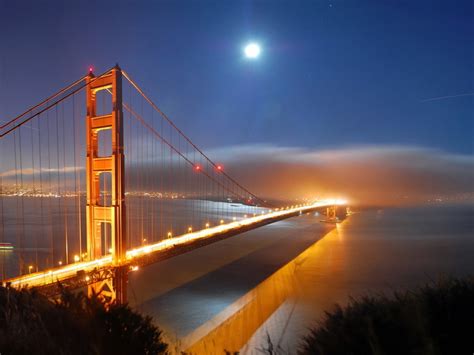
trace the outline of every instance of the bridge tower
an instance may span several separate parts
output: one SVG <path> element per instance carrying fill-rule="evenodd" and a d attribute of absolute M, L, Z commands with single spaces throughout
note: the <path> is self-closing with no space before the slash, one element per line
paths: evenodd
<path fill-rule="evenodd" d="M 89 286 L 89 292 L 102 293 L 112 301 L 122 302 L 126 301 L 126 278 L 127 272 L 120 266 L 125 259 L 126 243 L 124 173 L 124 151 L 122 99 L 122 73 L 117 64 L 109 73 L 96 78 L 91 72 L 87 77 L 86 96 L 87 111 L 86 120 L 86 181 L 87 197 L 86 208 L 87 256 L 89 260 L 97 259 L 109 252 L 104 250 L 105 244 L 106 230 L 110 231 L 111 238 L 110 242 L 113 261 L 116 266 L 115 277 Z M 110 113 L 97 115 L 97 93 L 106 90 L 111 94 L 112 108 Z M 98 133 L 109 129 L 111 136 L 111 156 L 99 156 L 99 142 L 101 146 L 105 141 L 104 137 Z M 104 199 L 101 203 L 100 177 L 104 174 L 110 174 L 110 199 Z"/>
<path fill-rule="evenodd" d="M 331 221 L 336 220 L 337 216 L 337 206 L 334 205 L 334 206 L 327 207 L 326 212 L 327 220 Z"/>

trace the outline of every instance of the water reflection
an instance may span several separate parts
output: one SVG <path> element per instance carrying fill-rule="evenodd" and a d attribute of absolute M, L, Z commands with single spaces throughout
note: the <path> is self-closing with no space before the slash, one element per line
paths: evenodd
<path fill-rule="evenodd" d="M 281 342 L 288 328 L 289 322 L 297 304 L 306 302 L 310 297 L 313 301 L 315 295 L 318 301 L 328 300 L 323 288 L 311 287 L 311 278 L 306 271 L 308 268 L 314 271 L 323 268 L 325 273 L 333 274 L 344 267 L 344 248 L 333 248 L 333 243 L 344 244 L 338 228 L 330 232 L 323 238 L 300 254 L 230 306 L 211 320 L 183 339 L 182 346 L 191 354 L 221 354 L 223 350 L 236 351 L 240 349 L 242 353 L 252 352 L 264 346 L 264 341 L 267 333 L 275 346 L 283 349 Z M 256 341 L 248 342 L 260 327 L 260 331 L 253 337 Z M 329 251 L 329 255 L 323 254 Z"/>
<path fill-rule="evenodd" d="M 336 303 L 345 303 L 349 297 L 364 294 L 370 291 L 388 291 L 401 287 L 412 287 L 422 282 L 428 282 L 442 274 L 465 275 L 474 271 L 474 220 L 472 207 L 458 209 L 442 208 L 386 210 L 382 213 L 371 211 L 355 214 L 332 230 L 334 226 L 319 222 L 319 218 L 314 216 L 301 216 L 261 228 L 206 247 L 156 265 L 141 274 L 133 275 L 130 284 L 136 298 L 134 306 L 153 317 L 166 332 L 176 351 L 187 350 L 195 354 L 222 354 L 224 349 L 245 354 L 260 354 L 269 334 L 275 348 L 282 353 L 294 353 L 301 338 L 312 324 Z"/>
<path fill-rule="evenodd" d="M 446 275 L 463 276 L 474 272 L 474 222 L 472 206 L 388 209 L 381 213 L 374 211 L 367 211 L 353 216 L 340 225 L 297 259 L 302 261 L 294 273 L 296 288 L 295 297 L 289 297 L 285 302 L 256 332 L 242 349 L 241 353 L 257 353 L 255 349 L 263 347 L 268 332 L 274 345 L 284 353 L 294 353 L 301 338 L 315 322 L 323 316 L 325 310 L 331 310 L 335 302 L 345 304 L 350 297 L 355 297 L 372 292 L 390 292 L 394 289 L 411 288 Z"/>

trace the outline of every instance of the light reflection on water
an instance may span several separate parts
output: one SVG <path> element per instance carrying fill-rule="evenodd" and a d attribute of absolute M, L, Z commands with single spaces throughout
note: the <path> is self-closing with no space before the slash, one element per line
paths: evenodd
<path fill-rule="evenodd" d="M 293 218 L 291 228 L 279 233 L 276 224 L 271 229 L 249 232 L 248 239 L 267 240 L 262 232 L 275 237 L 275 247 L 279 244 L 283 250 L 288 250 L 288 243 L 307 236 L 313 228 L 313 241 L 291 259 L 277 267 L 264 279 L 252 288 L 241 287 L 234 297 L 218 297 L 222 289 L 232 287 L 221 282 L 222 278 L 208 277 L 203 284 L 200 294 L 196 294 L 196 288 L 181 286 L 181 293 L 173 293 L 172 285 L 160 302 L 149 302 L 142 310 L 151 312 L 155 316 L 164 313 L 175 318 L 170 324 L 177 335 L 180 349 L 187 349 L 197 354 L 222 354 L 223 349 L 235 351 L 240 349 L 241 353 L 260 353 L 256 349 L 263 349 L 268 333 L 275 347 L 293 354 L 301 337 L 314 322 L 337 302 L 344 303 L 349 297 L 367 293 L 369 290 L 386 291 L 401 287 L 412 287 L 422 282 L 428 282 L 442 274 L 464 275 L 474 272 L 474 228 L 473 207 L 394 209 L 382 211 L 369 211 L 354 215 L 318 241 L 314 234 L 325 234 L 313 216 Z M 240 264 L 240 272 L 234 268 L 228 270 L 228 276 L 238 285 L 242 280 L 251 278 L 259 264 L 245 262 Z M 193 313 L 193 320 L 187 316 L 192 302 L 186 303 L 194 296 L 200 296 L 202 304 L 208 303 L 207 309 L 214 309 L 213 315 L 199 318 L 199 310 Z M 260 267 L 265 267 L 270 259 L 279 256 L 266 243 L 254 248 L 259 250 Z M 231 247 L 249 247 L 252 243 L 244 244 L 246 236 L 217 250 L 221 253 L 229 252 Z M 177 273 L 183 273 L 187 265 L 193 265 L 192 252 Z M 184 304 L 170 303 L 171 296 L 180 294 Z M 216 264 L 208 275 L 214 275 L 217 270 L 226 268 Z M 245 259 L 245 253 L 239 256 L 234 254 L 235 260 Z M 189 332 L 188 322 L 194 325 Z"/>
<path fill-rule="evenodd" d="M 345 304 L 350 296 L 356 297 L 371 292 L 390 292 L 394 289 L 416 287 L 421 283 L 430 282 L 441 276 L 452 275 L 461 276 L 474 273 L 474 210 L 471 205 L 461 207 L 440 207 L 370 211 L 353 216 L 304 253 L 306 257 L 299 267 L 295 269 L 295 283 L 298 287 L 294 295 L 286 300 L 286 307 L 282 307 L 255 333 L 241 353 L 252 353 L 257 347 L 261 347 L 267 331 L 272 336 L 272 340 L 283 349 L 296 349 L 303 334 L 323 316 L 324 310 L 330 310 L 335 303 Z"/>
<path fill-rule="evenodd" d="M 299 304 L 308 303 L 310 296 L 316 296 L 323 300 L 330 299 L 323 289 L 315 288 L 309 281 L 306 272 L 310 269 L 330 274 L 334 273 L 344 265 L 344 243 L 338 227 L 332 231 L 281 268 L 210 321 L 199 328 L 183 340 L 183 347 L 188 352 L 195 354 L 216 354 L 221 353 L 223 349 L 234 351 L 241 349 L 240 353 L 253 352 L 259 348 L 264 349 L 267 334 L 271 337 L 273 344 L 285 349 L 281 341 L 287 331 L 292 331 L 288 326 Z M 259 334 L 246 346 L 254 333 L 260 329 Z M 329 258 L 323 256 L 324 252 L 330 252 Z M 220 324 L 216 327 L 209 331 L 213 324 Z M 334 243 L 338 243 L 338 247 L 333 249 Z M 318 266 L 321 260 L 325 261 Z"/>

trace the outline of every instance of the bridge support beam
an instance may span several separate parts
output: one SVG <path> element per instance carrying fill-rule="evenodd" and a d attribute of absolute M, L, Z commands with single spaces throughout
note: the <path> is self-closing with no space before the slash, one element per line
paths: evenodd
<path fill-rule="evenodd" d="M 87 77 L 86 95 L 87 105 L 86 128 L 86 143 L 87 147 L 86 168 L 87 202 L 86 206 L 87 240 L 87 260 L 94 260 L 110 252 L 104 247 L 109 243 L 114 264 L 118 270 L 125 259 L 126 243 L 124 177 L 123 117 L 122 106 L 122 71 L 117 65 L 108 73 L 96 79 L 92 73 Z M 126 280 L 124 286 L 120 277 L 119 281 L 113 282 L 104 281 L 93 285 L 89 292 L 99 293 L 112 287 L 118 286 L 114 290 L 110 290 L 114 295 L 113 299 L 124 302 L 126 298 Z M 112 111 L 105 114 L 97 115 L 97 94 L 102 91 L 111 93 Z M 111 156 L 99 156 L 99 147 L 106 143 L 104 137 L 100 138 L 99 131 L 110 131 L 111 143 Z M 100 190 L 100 178 L 106 174 L 110 174 L 110 192 Z M 108 232 L 110 232 L 110 241 L 106 240 Z"/>
<path fill-rule="evenodd" d="M 127 294 L 128 272 L 128 266 L 119 266 L 114 269 L 111 275 L 107 278 L 96 282 L 88 286 L 88 293 L 89 297 L 95 294 L 100 298 L 107 304 L 117 303 L 122 304 L 127 302 Z"/>

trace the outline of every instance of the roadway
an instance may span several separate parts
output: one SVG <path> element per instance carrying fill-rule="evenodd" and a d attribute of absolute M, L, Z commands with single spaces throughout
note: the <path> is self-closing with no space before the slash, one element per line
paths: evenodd
<path fill-rule="evenodd" d="M 250 229 L 254 226 L 259 227 L 263 224 L 269 223 L 313 210 L 335 205 L 343 205 L 346 201 L 334 200 L 322 200 L 312 204 L 293 206 L 289 206 L 283 209 L 269 210 L 259 215 L 241 220 L 208 228 L 202 230 L 163 240 L 157 243 L 126 251 L 126 259 L 120 262 L 121 266 L 129 266 L 133 269 L 139 264 L 141 259 L 154 259 L 149 256 L 157 255 L 159 259 L 159 254 L 172 252 L 175 248 L 185 247 L 193 243 L 205 240 L 217 239 L 228 234 Z M 79 281 L 75 281 L 74 285 L 83 286 L 98 280 L 96 276 L 98 272 L 111 269 L 119 265 L 112 260 L 111 254 L 95 260 L 78 262 L 60 267 L 35 273 L 24 275 L 4 281 L 4 284 L 8 284 L 14 287 L 43 287 L 57 284 L 59 282 L 63 283 L 68 280 L 81 278 Z"/>

